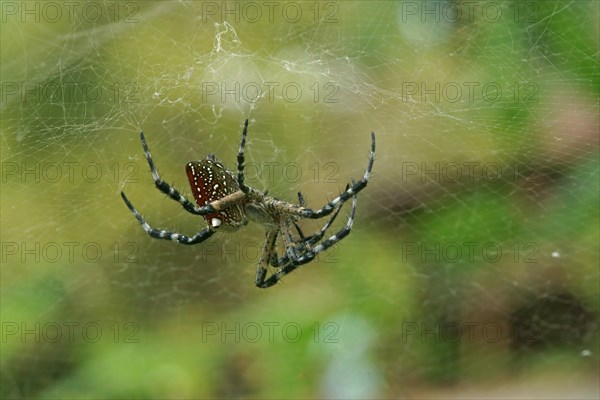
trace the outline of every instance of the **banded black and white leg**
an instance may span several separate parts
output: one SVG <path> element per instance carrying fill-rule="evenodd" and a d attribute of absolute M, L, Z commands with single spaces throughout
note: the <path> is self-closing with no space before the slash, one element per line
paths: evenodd
<path fill-rule="evenodd" d="M 323 237 L 325 233 L 335 220 L 341 209 L 342 204 L 335 209 L 335 211 L 328 221 L 320 230 L 320 231 L 314 234 L 307 237 L 304 237 L 303 233 L 295 222 L 293 222 L 301 237 L 303 244 L 311 245 L 319 241 Z M 345 191 L 346 191 L 350 188 L 350 184 L 347 184 Z M 302 197 L 301 205 L 304 206 L 304 200 Z M 352 180 L 352 184 L 356 184 L 353 178 Z M 302 193 L 298 192 L 299 199 Z"/>
<path fill-rule="evenodd" d="M 276 258 L 276 252 L 275 250 L 277 238 L 279 234 L 279 228 L 274 228 L 266 231 L 266 238 L 258 265 L 257 269 L 256 274 L 255 282 L 258 287 L 265 281 L 266 275 L 268 271 L 269 260 L 272 259 L 273 254 L 275 253 L 275 260 Z"/>
<path fill-rule="evenodd" d="M 338 207 L 340 206 L 367 186 L 368 180 L 370 176 L 374 162 L 375 152 L 375 135 L 373 131 L 371 134 L 371 150 L 367 168 L 362 178 L 357 182 L 355 182 L 337 197 L 328 203 L 320 209 L 315 210 L 302 206 L 298 206 L 285 202 L 273 199 L 272 202 L 275 207 L 280 209 L 287 213 L 297 215 L 304 218 L 315 219 L 321 218 L 330 214 Z"/>
<path fill-rule="evenodd" d="M 165 194 L 170 198 L 181 204 L 186 211 L 196 215 L 204 215 L 216 212 L 215 207 L 209 204 L 201 207 L 197 206 L 186 198 L 171 185 L 161 179 L 159 175 L 146 141 L 143 132 L 140 132 L 140 138 L 147 161 L 149 165 L 156 188 Z M 121 193 L 123 197 L 125 195 Z"/>
<path fill-rule="evenodd" d="M 189 236 L 175 232 L 153 228 L 148 224 L 123 193 L 121 193 L 123 199 L 130 210 L 134 215 L 143 228 L 151 237 L 167 240 L 176 241 L 182 244 L 189 245 L 199 244 L 210 237 L 215 233 L 217 228 L 210 226 L 203 229 L 194 235 L 193 236 Z"/>
<path fill-rule="evenodd" d="M 143 132 L 140 132 L 140 137 L 146 158 L 149 165 L 156 188 L 166 195 L 171 199 L 176 201 L 182 205 L 185 210 L 195 215 L 207 215 L 224 209 L 240 200 L 245 194 L 241 191 L 235 192 L 223 198 L 203 206 L 197 206 L 186 198 L 172 186 L 160 178 L 145 138 Z M 121 191 L 121 195 L 127 204 L 128 201 L 124 193 Z"/>
<path fill-rule="evenodd" d="M 357 200 L 356 193 L 352 197 L 352 206 L 350 215 L 344 228 L 319 244 L 312 248 L 306 251 L 300 256 L 296 258 L 290 258 L 287 264 L 282 265 L 279 270 L 278 270 L 269 277 L 261 281 L 257 280 L 256 285 L 261 288 L 267 288 L 278 283 L 281 278 L 297 269 L 302 265 L 311 261 L 320 253 L 326 250 L 347 236 L 351 231 L 355 215 Z"/>
<path fill-rule="evenodd" d="M 280 235 L 281 235 L 285 253 L 284 252 L 284 257 L 294 259 L 298 258 L 298 254 L 302 254 L 305 246 L 300 238 L 300 244 L 299 241 L 294 239 L 292 232 L 292 225 L 295 225 L 301 234 L 301 231 L 294 221 L 288 218 L 285 218 L 280 221 Z M 301 237 L 304 237 L 303 233 Z"/>
<path fill-rule="evenodd" d="M 305 236 L 302 231 L 298 225 L 294 220 L 294 225 L 300 237 L 300 243 L 296 245 L 296 253 L 301 253 L 322 239 L 326 232 L 335 220 L 340 211 L 342 207 L 338 207 L 330 218 L 325 225 L 321 228 L 319 232 L 309 236 Z M 281 257 L 277 259 L 272 259 L 270 264 L 274 267 L 278 267 L 281 265 L 285 265 L 289 260 L 287 253 Z M 304 200 L 300 192 L 298 192 L 301 207 L 305 205 Z M 349 188 L 349 184 L 347 184 L 345 191 Z"/>
<path fill-rule="evenodd" d="M 244 182 L 244 165 L 245 159 L 244 150 L 245 146 L 248 127 L 248 119 L 246 119 L 244 123 L 243 131 L 242 132 L 242 136 L 239 148 L 237 158 L 237 178 L 239 187 L 241 191 L 245 193 L 249 193 L 250 189 Z"/>

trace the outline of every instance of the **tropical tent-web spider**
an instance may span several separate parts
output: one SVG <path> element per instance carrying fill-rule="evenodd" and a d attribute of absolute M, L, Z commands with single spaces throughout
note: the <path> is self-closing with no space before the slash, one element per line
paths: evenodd
<path fill-rule="evenodd" d="M 261 223 L 266 228 L 266 237 L 256 273 L 256 287 L 267 288 L 275 284 L 284 276 L 314 259 L 316 255 L 326 250 L 349 234 L 352 228 L 355 214 L 357 194 L 366 187 L 373 167 L 375 152 L 375 134 L 371 132 L 371 150 L 367 168 L 362 178 L 357 182 L 353 180 L 340 195 L 319 209 L 306 208 L 302 193 L 298 193 L 298 205 L 279 200 L 244 184 L 244 152 L 249 120 L 245 120 L 237 158 L 237 174 L 228 170 L 212 153 L 202 160 L 187 162 L 186 171 L 197 206 L 192 203 L 159 176 L 143 133 L 139 133 L 142 144 L 156 187 L 170 198 L 180 203 L 188 213 L 203 216 L 209 225 L 192 236 L 169 231 L 152 228 L 139 213 L 122 191 L 123 200 L 147 233 L 154 238 L 177 241 L 182 244 L 191 245 L 201 243 L 219 230 L 228 231 L 237 230 L 251 221 Z M 325 240 L 321 240 L 339 212 L 343 204 L 352 197 L 352 206 L 350 215 L 344 227 L 339 231 Z M 319 232 L 305 236 L 296 221 L 301 218 L 308 219 L 318 219 L 333 214 Z M 281 257 L 277 253 L 277 240 L 281 236 L 286 252 Z M 276 272 L 267 277 L 267 268 L 269 264 L 276 268 Z M 297 232 L 297 237 L 291 232 L 294 228 Z"/>

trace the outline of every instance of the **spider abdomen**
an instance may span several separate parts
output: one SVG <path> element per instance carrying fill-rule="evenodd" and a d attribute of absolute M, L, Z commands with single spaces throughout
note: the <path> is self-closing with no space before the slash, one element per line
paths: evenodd
<path fill-rule="evenodd" d="M 202 160 L 189 162 L 186 166 L 186 171 L 191 189 L 196 202 L 199 206 L 204 206 L 238 191 L 239 187 L 237 180 L 214 155 L 210 155 Z M 216 227 L 223 225 L 223 228 L 237 229 L 247 223 L 245 215 L 242 209 L 239 205 L 234 205 L 225 209 L 209 214 L 203 216 L 211 226 Z"/>

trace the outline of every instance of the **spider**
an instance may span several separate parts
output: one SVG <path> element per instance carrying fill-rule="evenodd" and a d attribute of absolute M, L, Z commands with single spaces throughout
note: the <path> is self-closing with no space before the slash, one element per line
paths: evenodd
<path fill-rule="evenodd" d="M 266 228 L 266 237 L 257 269 L 255 283 L 258 288 L 268 288 L 278 283 L 281 278 L 314 259 L 319 254 L 344 238 L 350 233 L 354 219 L 357 200 L 357 193 L 366 187 L 374 163 L 375 147 L 375 133 L 371 132 L 371 150 L 367 168 L 362 179 L 347 185 L 344 192 L 321 208 L 316 210 L 305 207 L 304 196 L 298 191 L 298 205 L 279 200 L 244 184 L 244 151 L 249 121 L 246 118 L 237 157 L 237 175 L 228 169 L 211 153 L 203 160 L 187 162 L 186 169 L 189 182 L 197 205 L 193 204 L 174 188 L 160 178 L 142 131 L 140 138 L 156 188 L 180 204 L 189 213 L 203 216 L 208 225 L 193 236 L 152 228 L 134 207 L 122 191 L 121 196 L 129 209 L 148 234 L 155 238 L 176 241 L 182 244 L 192 245 L 201 243 L 212 236 L 218 230 L 235 231 L 251 221 L 261 223 Z M 328 239 L 321 241 L 326 231 L 332 224 L 345 202 L 352 197 L 352 206 L 350 215 L 344 227 Z M 315 234 L 305 236 L 297 223 L 300 218 L 311 219 L 318 219 L 332 215 L 325 225 Z M 276 245 L 279 236 L 283 242 L 286 253 L 278 257 Z M 272 265 L 276 270 L 267 278 L 267 268 Z M 292 233 L 295 228 L 297 236 Z"/>

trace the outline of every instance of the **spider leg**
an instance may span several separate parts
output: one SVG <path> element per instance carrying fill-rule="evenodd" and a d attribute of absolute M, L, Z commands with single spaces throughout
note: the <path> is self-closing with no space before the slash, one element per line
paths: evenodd
<path fill-rule="evenodd" d="M 329 228 L 335 220 L 341 209 L 339 206 L 326 224 L 315 234 L 305 237 L 301 229 L 295 221 L 293 223 L 300 237 L 300 243 L 297 247 L 301 247 L 307 248 L 321 240 L 325 233 Z M 285 255 L 280 258 L 275 260 L 271 260 L 271 266 L 277 267 L 281 265 L 285 265 L 289 260 L 288 256 Z M 345 190 L 349 189 L 349 185 L 347 185 Z M 299 196 L 302 194 L 298 191 Z"/>
<path fill-rule="evenodd" d="M 299 203 L 300 206 L 303 207 L 306 205 L 304 197 L 300 191 L 298 192 L 297 192 Z"/>
<path fill-rule="evenodd" d="M 302 265 L 311 261 L 320 253 L 328 249 L 336 243 L 340 241 L 350 233 L 353 225 L 357 201 L 356 193 L 352 197 L 352 206 L 351 213 L 344 228 L 313 248 L 308 249 L 300 256 L 296 258 L 290 258 L 289 263 L 282 266 L 278 271 L 274 273 L 260 284 L 257 281 L 257 286 L 261 288 L 267 288 L 276 284 L 284 276 L 294 271 Z"/>
<path fill-rule="evenodd" d="M 318 233 L 312 235 L 307 238 L 303 240 L 307 243 L 305 244 L 311 245 L 318 242 L 324 235 L 326 231 L 331 225 L 334 221 L 339 213 L 341 209 L 340 205 L 335 211 L 333 215 L 329 220 L 321 229 Z M 347 184 L 345 191 L 346 191 L 350 188 L 350 184 Z M 352 179 L 352 183 L 354 186 L 355 182 L 354 179 Z"/>
<path fill-rule="evenodd" d="M 266 238 L 262 253 L 259 262 L 256 273 L 256 278 L 255 280 L 256 286 L 261 287 L 265 280 L 269 261 L 272 257 L 274 250 L 276 242 L 277 237 L 279 233 L 279 229 L 275 228 L 267 231 Z"/>
<path fill-rule="evenodd" d="M 305 240 L 305 236 L 302 231 L 300 227 L 295 220 L 294 222 L 293 220 L 293 224 L 297 231 L 302 242 L 306 241 Z"/>
<path fill-rule="evenodd" d="M 302 241 L 304 241 L 304 235 L 301 229 L 298 224 L 294 221 L 293 222 L 293 223 Z M 306 203 L 305 204 L 305 200 L 301 192 L 297 192 L 297 193 L 299 204 L 302 207 L 304 207 Z"/>
<path fill-rule="evenodd" d="M 244 164 L 245 160 L 244 153 L 244 148 L 245 146 L 248 127 L 248 119 L 246 119 L 244 125 L 241 142 L 239 147 L 237 159 L 237 174 L 238 184 L 242 192 L 247 193 L 250 191 L 250 188 L 244 184 Z"/>
<path fill-rule="evenodd" d="M 302 232 L 300 228 L 295 221 L 288 219 L 281 219 L 278 231 L 281 235 L 285 250 L 285 254 L 280 258 L 278 257 L 276 248 L 269 254 L 268 263 L 272 266 L 276 268 L 291 259 L 298 259 L 298 251 L 305 252 L 308 248 L 305 242 L 304 234 Z M 297 242 L 292 235 L 291 230 L 291 224 L 293 224 L 298 232 L 300 237 L 300 243 Z"/>
<path fill-rule="evenodd" d="M 301 247 L 308 250 L 313 245 L 321 240 L 334 221 L 341 210 L 341 207 L 338 207 L 332 216 L 328 221 L 321 229 L 320 231 L 312 235 L 305 237 L 302 233 L 300 229 L 294 221 L 294 224 L 299 233 L 301 239 L 300 243 L 295 247 L 299 248 Z M 274 261 L 273 259 L 271 265 L 275 267 L 279 266 L 284 265 L 289 262 L 289 258 L 287 254 Z"/>
<path fill-rule="evenodd" d="M 295 244 L 297 243 L 294 239 L 292 235 L 291 228 L 292 222 L 298 230 L 300 228 L 294 223 L 296 222 L 286 218 L 280 222 L 280 228 L 282 239 L 284 243 L 285 251 L 286 255 L 284 257 L 295 259 L 298 257 L 297 252 L 302 246 L 302 238 L 300 246 Z M 305 237 L 302 233 L 301 238 Z"/>
<path fill-rule="evenodd" d="M 144 136 L 143 132 L 140 132 L 140 137 L 145 154 L 147 160 L 155 183 L 156 188 L 165 194 L 170 198 L 180 203 L 186 211 L 196 215 L 204 215 L 216 212 L 214 207 L 210 204 L 200 207 L 198 207 L 187 199 L 172 186 L 161 179 L 159 175 L 153 160 L 148 146 Z"/>
<path fill-rule="evenodd" d="M 127 198 L 123 192 L 120 193 L 127 206 L 134 215 L 145 231 L 152 237 L 160 239 L 176 241 L 182 244 L 191 245 L 200 243 L 212 236 L 217 231 L 212 227 L 207 227 L 190 237 L 179 233 L 156 229 L 152 228 L 143 218 Z"/>
<path fill-rule="evenodd" d="M 371 150 L 368 165 L 363 177 L 357 182 L 355 182 L 347 188 L 344 192 L 321 208 L 317 210 L 312 209 L 301 206 L 296 206 L 292 204 L 278 200 L 272 199 L 271 201 L 274 206 L 285 211 L 287 214 L 294 214 L 304 218 L 316 219 L 321 218 L 330 214 L 338 207 L 366 187 L 370 176 L 374 161 L 375 153 L 375 135 L 373 131 L 371 134 Z"/>
<path fill-rule="evenodd" d="M 304 217 L 313 219 L 320 218 L 331 213 L 335 208 L 337 206 L 342 204 L 367 186 L 368 180 L 370 176 L 374 161 L 375 153 L 375 135 L 373 131 L 371 134 L 371 150 L 368 165 L 364 175 L 357 184 L 354 180 L 352 186 L 347 189 L 340 195 L 318 210 L 314 210 L 305 208 L 301 210 L 298 210 L 298 214 Z"/>

